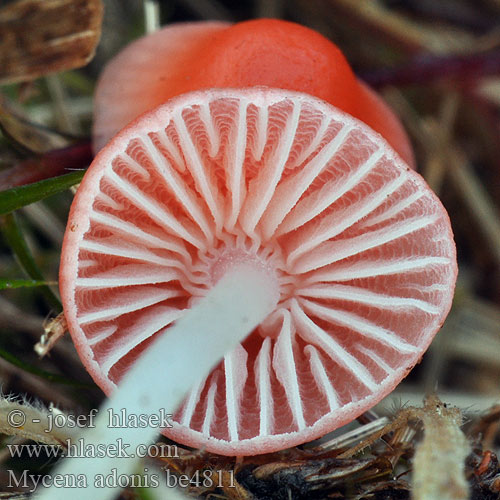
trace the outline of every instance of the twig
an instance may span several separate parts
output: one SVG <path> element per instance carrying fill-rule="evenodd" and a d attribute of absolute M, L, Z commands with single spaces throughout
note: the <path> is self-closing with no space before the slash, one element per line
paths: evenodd
<path fill-rule="evenodd" d="M 339 449 L 348 447 L 352 447 L 354 443 L 358 443 L 365 440 L 369 436 L 375 432 L 377 432 L 387 427 L 390 422 L 387 417 L 381 417 L 379 419 L 347 432 L 338 437 L 333 438 L 315 447 L 316 450 L 325 451 Z"/>

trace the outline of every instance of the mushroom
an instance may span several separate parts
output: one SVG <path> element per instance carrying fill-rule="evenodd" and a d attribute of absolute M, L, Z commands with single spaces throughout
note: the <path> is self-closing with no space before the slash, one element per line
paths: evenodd
<path fill-rule="evenodd" d="M 330 41 L 315 31 L 295 23 L 273 19 L 259 19 L 233 24 L 218 22 L 202 22 L 173 24 L 130 44 L 108 64 L 100 78 L 95 95 L 94 132 L 94 146 L 97 151 L 124 126 L 142 113 L 159 105 L 176 95 L 204 88 L 246 87 L 260 85 L 304 92 L 324 100 L 359 119 L 381 134 L 411 167 L 415 169 L 415 161 L 409 139 L 398 119 L 377 93 L 356 78 L 340 50 Z M 130 78 L 130 75 L 141 75 L 141 78 Z"/>
<path fill-rule="evenodd" d="M 109 397 L 85 442 L 114 446 L 119 438 L 133 447 L 152 440 L 159 428 L 109 428 L 109 411 L 149 415 L 176 412 L 164 433 L 180 442 L 231 455 L 266 453 L 310 440 L 349 421 L 380 400 L 403 378 L 424 352 L 450 308 L 456 276 L 456 256 L 449 220 L 440 202 L 381 136 L 352 116 L 372 126 L 411 164 L 413 158 L 407 137 L 394 115 L 374 92 L 356 79 L 337 48 L 309 29 L 281 21 L 261 20 L 230 26 L 220 23 L 196 23 L 171 27 L 135 43 L 107 67 L 96 94 L 96 150 L 118 129 L 143 110 L 162 104 L 132 122 L 100 151 L 85 177 L 72 205 L 63 250 L 60 275 L 61 293 L 71 334 L 84 364 Z M 122 475 L 133 471 L 137 458 L 108 458 L 64 462 L 60 473 L 87 473 L 90 483 L 78 498 L 110 498 L 112 491 L 93 488 L 92 477 L 116 467 Z M 258 50 L 247 61 L 236 49 L 228 62 L 223 59 L 239 37 Z M 280 73 L 261 72 L 257 81 L 248 81 L 271 52 L 282 54 L 274 66 Z M 147 81 L 152 72 L 143 66 L 152 60 L 157 71 L 159 54 L 166 54 L 164 71 Z M 314 60 L 310 77 L 292 83 L 290 76 Z M 336 70 L 335 82 L 321 83 L 330 67 Z M 278 88 L 314 92 L 331 104 L 308 95 Z M 214 86 L 226 87 L 182 94 L 189 90 Z M 235 61 L 245 61 L 239 74 L 234 73 Z M 129 74 L 141 74 L 141 80 L 130 79 Z M 256 83 L 280 88 L 250 87 Z"/>
<path fill-rule="evenodd" d="M 68 326 L 83 362 L 98 384 L 111 396 L 86 441 L 113 444 L 119 437 L 133 446 L 152 439 L 158 429 L 104 428 L 108 410 L 133 414 L 175 412 L 165 433 L 177 441 L 227 455 L 248 455 L 270 452 L 311 440 L 355 418 L 390 392 L 420 358 L 450 309 L 456 276 L 455 248 L 447 213 L 420 176 L 410 169 L 379 134 L 348 114 L 310 95 L 277 89 L 257 87 L 244 89 L 211 89 L 178 96 L 131 123 L 100 151 L 82 182 L 71 209 L 63 248 L 60 276 L 61 294 Z M 90 477 L 116 466 L 123 475 L 133 470 L 134 459 L 100 459 L 79 463 L 74 460 L 62 465 L 64 474 L 85 470 Z M 92 498 L 97 493 L 88 487 L 78 498 Z M 188 386 L 193 387 L 179 410 L 175 410 Z"/>

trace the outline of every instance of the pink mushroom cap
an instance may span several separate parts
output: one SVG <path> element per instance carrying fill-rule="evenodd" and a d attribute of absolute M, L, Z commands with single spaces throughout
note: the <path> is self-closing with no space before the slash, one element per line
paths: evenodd
<path fill-rule="evenodd" d="M 107 144 L 96 157 L 75 196 L 64 241 L 60 273 L 61 294 L 68 325 L 78 351 L 91 376 L 110 395 L 130 367 L 158 335 L 167 335 L 170 326 L 201 299 L 235 263 L 244 263 L 268 274 L 269 284 L 280 290 L 276 309 L 189 394 L 165 434 L 179 442 L 227 455 L 251 455 L 274 451 L 312 440 L 354 419 L 388 394 L 419 360 L 449 312 L 457 273 L 455 247 L 447 212 L 420 176 L 408 167 L 381 136 L 352 116 L 308 94 L 259 87 L 243 89 L 212 89 L 183 94 L 134 120 Z M 175 352 L 165 352 L 165 366 L 157 366 L 158 377 L 182 376 L 168 372 L 169 359 Z M 172 411 L 167 401 L 158 401 L 158 405 Z"/>

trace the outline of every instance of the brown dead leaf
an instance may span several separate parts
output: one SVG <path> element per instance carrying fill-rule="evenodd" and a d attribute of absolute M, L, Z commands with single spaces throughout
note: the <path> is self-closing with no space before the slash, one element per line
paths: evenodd
<path fill-rule="evenodd" d="M 31 80 L 47 74 L 83 66 L 92 58 L 100 36 L 103 10 L 101 0 L 17 0 L 0 8 L 0 84 Z"/>

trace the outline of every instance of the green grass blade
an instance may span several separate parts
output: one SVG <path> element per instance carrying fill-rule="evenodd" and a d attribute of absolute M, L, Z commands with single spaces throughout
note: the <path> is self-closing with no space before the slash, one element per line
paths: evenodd
<path fill-rule="evenodd" d="M 0 357 L 17 367 L 18 367 L 27 372 L 41 377 L 52 382 L 60 383 L 66 385 L 70 385 L 76 387 L 89 388 L 93 388 L 94 386 L 90 384 L 75 381 L 63 376 L 46 371 L 25 362 L 15 356 L 2 348 L 0 348 Z"/>
<path fill-rule="evenodd" d="M 79 183 L 82 179 L 85 172 L 82 170 L 40 181 L 35 183 L 13 188 L 0 192 L 0 215 L 4 215 L 22 207 L 43 199 L 66 190 L 72 186 Z"/>
<path fill-rule="evenodd" d="M 32 254 L 27 245 L 14 213 L 3 216 L 0 220 L 1 229 L 6 240 L 22 268 L 32 280 L 41 281 L 45 281 L 43 276 Z M 49 305 L 57 312 L 62 311 L 62 306 L 59 300 L 48 286 L 44 285 L 39 287 Z"/>
<path fill-rule="evenodd" d="M 0 278 L 0 290 L 10 289 L 25 288 L 37 287 L 42 286 L 55 285 L 58 283 L 54 281 L 48 282 L 50 281 L 37 280 L 15 279 L 6 279 Z"/>

